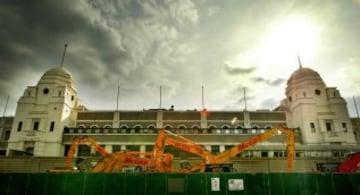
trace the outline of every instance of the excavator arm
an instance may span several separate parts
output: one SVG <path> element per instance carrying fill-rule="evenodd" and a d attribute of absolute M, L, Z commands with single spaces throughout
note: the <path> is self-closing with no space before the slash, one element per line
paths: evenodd
<path fill-rule="evenodd" d="M 229 162 L 235 156 L 247 149 L 255 145 L 260 142 L 267 140 L 273 136 L 278 135 L 282 133 L 287 136 L 287 169 L 289 172 L 293 170 L 294 146 L 295 139 L 295 135 L 293 131 L 289 129 L 282 127 L 275 127 L 253 137 L 217 155 L 214 155 L 200 145 L 184 137 L 170 132 L 166 130 L 160 130 L 154 148 L 155 159 L 159 162 L 161 162 L 161 158 L 158 157 L 163 154 L 163 151 L 166 144 L 187 152 L 200 156 L 204 160 L 198 164 L 193 166 L 188 170 L 189 172 L 204 171 L 207 164 L 221 164 Z M 166 136 L 171 135 L 172 137 Z"/>
<path fill-rule="evenodd" d="M 270 129 L 261 134 L 259 134 L 233 147 L 227 150 L 222 152 L 216 156 L 215 157 L 215 162 L 212 163 L 215 164 L 219 164 L 228 162 L 234 157 L 245 150 L 255 145 L 260 142 L 267 140 L 273 136 L 278 135 L 281 133 L 287 135 L 287 169 L 288 171 L 292 171 L 293 167 L 294 149 L 295 135 L 293 131 L 285 128 L 283 127 L 277 127 Z"/>
<path fill-rule="evenodd" d="M 66 167 L 70 167 L 70 165 L 72 161 L 74 155 L 77 151 L 80 144 L 89 144 L 91 145 L 89 146 L 93 148 L 103 156 L 108 156 L 110 153 L 106 151 L 103 147 L 96 143 L 96 141 L 89 137 L 85 136 L 83 137 L 75 137 L 73 138 L 72 143 L 67 153 L 66 163 Z"/>

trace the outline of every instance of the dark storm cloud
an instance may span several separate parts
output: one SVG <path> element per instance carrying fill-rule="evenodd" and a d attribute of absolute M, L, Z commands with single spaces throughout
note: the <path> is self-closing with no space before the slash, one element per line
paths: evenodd
<path fill-rule="evenodd" d="M 68 43 L 69 45 L 66 63 L 71 64 L 73 69 L 77 70 L 81 69 L 83 73 L 89 73 L 89 68 L 97 66 L 91 59 L 87 59 L 88 56 L 96 56 L 98 60 L 112 67 L 127 58 L 127 54 L 114 42 L 114 38 L 111 33 L 111 28 L 107 27 L 105 22 L 98 18 L 96 11 L 92 9 L 85 4 L 78 1 L 49 1 L 45 0 L 23 1 L 3 1 L 0 10 L 1 17 L 0 24 L 3 30 L 0 32 L 1 42 L 1 67 L 7 67 L 7 73 L 9 77 L 17 70 L 13 65 L 22 66 L 31 66 L 35 69 L 44 71 L 43 70 L 60 63 L 61 56 L 64 43 Z M 85 12 L 92 12 L 92 16 L 86 15 Z M 83 12 L 77 10 L 82 8 Z"/>
<path fill-rule="evenodd" d="M 228 64 L 224 64 L 224 68 L 226 73 L 230 75 L 242 75 L 249 74 L 255 71 L 256 69 L 256 67 L 242 68 L 236 68 L 232 67 Z"/>
<path fill-rule="evenodd" d="M 187 108 L 196 105 L 196 94 L 201 85 L 206 85 L 208 92 L 209 101 L 218 108 L 228 104 L 230 108 L 243 98 L 243 86 L 250 86 L 247 97 L 252 100 L 254 106 L 261 103 L 269 86 L 281 86 L 285 80 L 271 78 L 287 78 L 291 75 L 284 75 L 280 66 L 265 72 L 263 63 L 262 46 L 273 26 L 284 20 L 291 15 L 305 15 L 317 22 L 322 34 L 320 47 L 314 54 L 315 61 L 304 60 L 304 64 L 315 64 L 314 68 L 321 72 L 319 66 L 324 64 L 326 71 L 338 69 L 340 63 L 358 54 L 360 23 L 356 21 L 359 16 L 359 6 L 348 1 L 330 0 L 326 3 L 314 1 L 241 1 L 153 0 L 123 0 L 111 1 L 79 0 L 75 1 L 67 0 L 62 1 L 48 0 L 2 0 L 0 4 L 0 97 L 4 101 L 9 93 L 14 105 L 26 85 L 34 85 L 46 70 L 59 65 L 65 43 L 69 44 L 65 61 L 65 66 L 73 75 L 77 83 L 80 98 L 86 106 L 107 109 L 106 104 L 112 101 L 120 84 L 123 104 L 135 106 L 140 103 L 147 107 L 146 102 L 157 102 L 159 85 L 163 86 L 164 99 L 168 99 L 173 104 L 180 102 Z M 347 65 L 357 80 L 354 68 L 356 63 Z M 282 93 L 278 91 L 276 99 L 281 99 Z"/>
<path fill-rule="evenodd" d="M 286 80 L 287 79 L 280 78 L 273 80 L 272 81 L 261 77 L 254 77 L 253 76 L 252 81 L 259 83 L 265 83 L 272 86 L 278 86 L 285 82 Z"/>

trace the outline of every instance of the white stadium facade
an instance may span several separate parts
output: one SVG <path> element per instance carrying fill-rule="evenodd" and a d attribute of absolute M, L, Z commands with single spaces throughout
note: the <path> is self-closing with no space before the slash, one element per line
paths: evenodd
<path fill-rule="evenodd" d="M 109 152 L 124 150 L 148 151 L 152 149 L 158 130 L 164 128 L 188 138 L 200 144 L 215 154 L 223 151 L 273 127 L 284 126 L 294 130 L 296 135 L 295 150 L 295 162 L 310 159 L 344 158 L 348 153 L 360 151 L 360 118 L 350 118 L 345 100 L 335 87 L 328 87 L 317 72 L 309 68 L 299 67 L 287 80 L 286 96 L 275 110 L 236 111 L 187 110 L 161 109 L 137 110 L 89 110 L 80 102 L 73 75 L 62 66 L 53 68 L 45 72 L 36 85 L 27 87 L 18 101 L 15 117 L 0 117 L 0 131 L 1 135 L 0 154 L 6 158 L 24 155 L 30 155 L 34 157 L 64 158 L 74 136 L 89 136 L 94 139 Z M 236 159 L 276 159 L 286 159 L 286 142 L 284 136 L 280 135 L 259 143 L 240 154 Z M 81 146 L 76 156 L 87 156 L 96 155 L 91 147 Z M 168 152 L 173 153 L 176 159 L 193 157 L 183 152 L 168 148 Z"/>

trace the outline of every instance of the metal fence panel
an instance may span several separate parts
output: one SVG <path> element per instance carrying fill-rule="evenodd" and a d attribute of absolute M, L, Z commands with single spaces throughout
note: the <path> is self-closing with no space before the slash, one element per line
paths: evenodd
<path fill-rule="evenodd" d="M 166 195 L 167 193 L 167 181 L 168 175 L 164 174 L 156 174 L 152 173 L 146 175 L 146 194 L 151 195 Z"/>
<path fill-rule="evenodd" d="M 36 194 L 40 195 L 44 194 L 46 185 L 47 177 L 47 175 L 45 174 L 29 174 L 28 180 L 27 193 L 28 194 Z"/>
<path fill-rule="evenodd" d="M 301 195 L 305 195 L 310 194 L 308 195 L 317 194 L 318 189 L 316 177 L 316 174 L 308 173 L 310 174 L 297 174 L 300 180 L 299 182 L 300 184 L 300 193 Z"/>
<path fill-rule="evenodd" d="M 271 194 L 281 195 L 285 195 L 287 193 L 285 192 L 284 191 L 284 181 L 283 174 L 275 173 L 269 173 L 268 176 L 268 181 L 269 191 L 271 191 Z"/>
<path fill-rule="evenodd" d="M 207 176 L 206 174 L 196 173 L 192 173 L 194 174 L 185 174 L 184 177 L 186 182 L 186 186 L 185 191 L 186 189 L 186 194 L 191 195 L 206 195 L 208 190 L 207 183 L 208 183 Z"/>
<path fill-rule="evenodd" d="M 353 187 L 352 184 L 349 176 L 351 175 L 347 174 L 333 174 L 332 180 L 334 185 L 334 194 L 344 194 L 351 195 L 355 194 L 353 192 L 354 185 Z M 356 184 L 359 185 L 360 185 L 360 184 Z"/>
<path fill-rule="evenodd" d="M 360 173 L 356 173 L 358 174 L 354 174 L 350 175 L 353 188 L 353 194 L 360 194 Z"/>
<path fill-rule="evenodd" d="M 21 174 L 16 173 L 14 174 L 0 174 L 0 186 L 1 194 L 11 195 L 12 194 L 47 194 L 56 195 L 65 194 L 69 195 L 74 194 L 101 194 L 105 195 L 118 194 L 139 194 L 174 195 L 178 194 L 197 195 L 213 195 L 211 194 L 231 195 L 235 194 L 254 195 L 277 194 L 275 195 L 297 194 L 302 195 L 311 194 L 326 195 L 347 194 L 351 195 L 360 194 L 360 174 L 312 173 L 204 173 L 182 174 L 132 173 L 112 173 L 108 174 L 104 173 L 97 174 L 91 173 L 71 173 L 67 174 L 63 173 Z"/>
<path fill-rule="evenodd" d="M 106 178 L 107 175 L 105 174 L 86 174 L 84 178 L 84 194 L 88 195 L 89 194 L 99 195 L 104 194 L 105 190 L 105 182 L 107 181 Z M 118 183 L 117 185 L 119 185 Z"/>
<path fill-rule="evenodd" d="M 134 194 L 139 195 L 146 194 L 146 174 L 134 173 L 126 173 L 125 176 L 125 194 Z"/>
<path fill-rule="evenodd" d="M 298 174 L 296 173 L 292 174 L 288 173 L 283 173 L 282 177 L 283 177 L 284 184 L 283 186 L 283 190 L 285 193 L 286 194 L 290 194 L 294 195 L 301 194 L 300 182 L 300 178 Z"/>
<path fill-rule="evenodd" d="M 7 194 L 7 192 L 9 189 L 9 185 L 12 174 L 0 174 L 0 192 L 5 192 L 3 193 Z"/>
<path fill-rule="evenodd" d="M 245 177 L 244 185 L 245 185 L 246 194 L 251 194 L 258 195 L 267 194 L 267 180 L 264 179 L 266 179 L 265 174 L 259 173 L 256 173 L 252 174 L 246 174 Z"/>
<path fill-rule="evenodd" d="M 105 176 L 104 184 L 104 193 L 102 194 L 111 195 L 125 194 L 126 185 L 125 180 L 125 174 L 110 173 L 108 174 L 101 174 Z M 129 187 L 133 187 L 135 186 L 131 186 Z M 136 185 L 135 187 L 137 187 Z"/>
<path fill-rule="evenodd" d="M 329 195 L 334 194 L 334 188 L 332 178 L 332 174 L 317 174 L 313 176 L 316 178 L 317 188 L 318 189 L 317 193 L 320 195 Z"/>
<path fill-rule="evenodd" d="M 14 194 L 25 194 L 28 183 L 27 184 L 28 178 L 28 174 L 12 174 L 10 180 L 8 187 L 7 194 L 11 195 Z"/>

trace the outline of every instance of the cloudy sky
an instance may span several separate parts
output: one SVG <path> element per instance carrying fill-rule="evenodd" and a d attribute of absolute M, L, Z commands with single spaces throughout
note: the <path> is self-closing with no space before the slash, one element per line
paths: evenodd
<path fill-rule="evenodd" d="M 17 101 L 27 86 L 34 86 L 45 71 L 60 65 L 64 44 L 69 44 L 64 65 L 72 74 L 77 82 L 77 89 L 84 105 L 90 109 L 112 110 L 116 108 L 117 87 L 120 86 L 119 109 L 138 110 L 160 107 L 159 89 L 162 85 L 162 108 L 169 108 L 173 104 L 177 110 L 202 109 L 202 85 L 204 89 L 204 106 L 210 110 L 244 110 L 244 88 L 246 88 L 248 109 L 274 109 L 285 96 L 286 81 L 298 67 L 297 52 L 299 53 L 303 66 L 311 68 L 319 73 L 329 87 L 337 87 L 347 100 L 351 115 L 356 116 L 353 97 L 360 97 L 360 2 L 353 0 L 330 0 L 324 1 L 302 0 L 119 0 L 105 0 L 101 1 L 89 0 L 0 0 L 0 111 L 5 110 L 7 96 L 10 95 L 6 115 L 14 115 Z"/>

